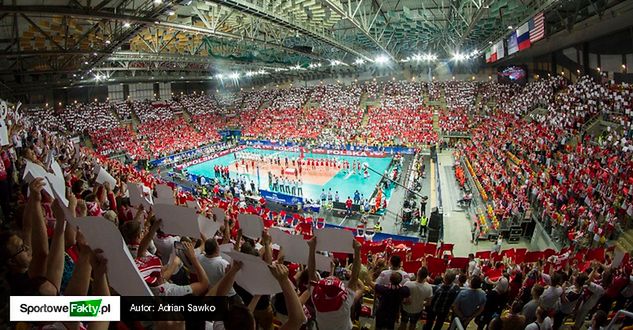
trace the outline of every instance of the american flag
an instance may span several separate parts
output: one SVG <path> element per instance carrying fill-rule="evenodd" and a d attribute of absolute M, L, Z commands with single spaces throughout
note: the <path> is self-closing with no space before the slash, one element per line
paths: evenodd
<path fill-rule="evenodd" d="M 545 33 L 544 28 L 544 15 L 542 11 L 541 13 L 539 13 L 529 20 L 530 43 L 533 43 L 543 38 Z"/>

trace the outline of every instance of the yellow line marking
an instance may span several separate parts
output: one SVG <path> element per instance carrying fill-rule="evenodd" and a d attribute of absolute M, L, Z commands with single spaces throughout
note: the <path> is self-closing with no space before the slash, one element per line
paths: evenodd
<path fill-rule="evenodd" d="M 435 184 L 436 186 L 435 179 L 436 179 L 435 174 L 435 165 L 432 159 L 430 162 L 430 206 L 431 208 L 436 207 L 436 200 L 437 196 L 435 195 L 437 194 Z"/>

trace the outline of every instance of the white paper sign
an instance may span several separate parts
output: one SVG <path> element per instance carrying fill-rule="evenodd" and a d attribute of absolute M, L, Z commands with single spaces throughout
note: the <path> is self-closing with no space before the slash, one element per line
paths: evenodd
<path fill-rule="evenodd" d="M 213 221 L 213 220 L 201 215 L 198 215 L 198 218 L 199 232 L 205 235 L 205 237 L 209 238 L 213 238 L 218 230 L 220 229 L 221 223 Z"/>
<path fill-rule="evenodd" d="M 197 212 L 200 208 L 199 205 L 197 201 L 191 201 L 187 200 L 186 202 L 186 206 L 190 208 L 195 209 Z"/>
<path fill-rule="evenodd" d="M 198 238 L 200 235 L 200 229 L 198 223 L 198 217 L 194 210 L 189 208 L 165 204 L 156 204 L 154 207 L 154 212 L 157 218 L 158 219 L 162 219 L 162 224 L 161 228 L 164 233 L 168 234 Z"/>
<path fill-rule="evenodd" d="M 321 229 L 315 229 L 315 235 L 317 239 L 317 243 L 316 250 L 321 251 L 348 253 L 354 253 L 353 245 L 354 237 L 353 233 L 347 230 L 335 228 L 325 228 Z"/>
<path fill-rule="evenodd" d="M 252 239 L 256 239 L 261 238 L 261 235 L 264 229 L 264 224 L 262 219 L 260 216 L 249 214 L 239 214 L 238 216 L 239 226 L 242 231 L 243 235 L 247 237 Z"/>
<path fill-rule="evenodd" d="M 63 205 L 67 207 L 69 202 L 66 198 L 66 186 L 64 177 L 61 168 L 57 162 L 53 160 L 51 163 L 51 167 L 55 173 L 51 173 L 47 172 L 46 174 L 46 178 L 51 186 L 53 190 L 58 196 Z"/>
<path fill-rule="evenodd" d="M 615 249 L 614 254 L 613 262 L 612 263 L 612 267 L 616 268 L 619 267 L 622 262 L 625 255 L 625 252 L 620 250 L 621 249 Z"/>
<path fill-rule="evenodd" d="M 164 184 L 158 184 L 160 185 L 156 185 L 155 190 L 159 198 L 172 198 L 173 200 L 173 190 L 168 185 Z"/>
<path fill-rule="evenodd" d="M 128 183 L 128 189 L 130 201 L 131 206 L 136 207 L 140 205 L 144 206 L 145 210 L 149 210 L 152 206 L 152 202 L 146 198 L 144 196 L 142 188 L 138 184 L 132 183 Z"/>
<path fill-rule="evenodd" d="M 223 223 L 226 217 L 225 210 L 217 207 L 212 207 L 211 210 L 212 214 L 215 215 L 216 222 Z"/>
<path fill-rule="evenodd" d="M 45 169 L 41 166 L 27 160 L 23 178 L 26 183 L 30 183 L 37 178 L 41 178 L 45 179 L 45 184 L 43 190 L 47 192 L 51 197 L 54 197 L 53 191 L 51 186 L 47 180 L 47 173 Z"/>
<path fill-rule="evenodd" d="M 10 142 L 8 134 L 8 128 L 6 123 L 6 119 L 8 114 L 8 107 L 5 101 L 4 100 L 0 100 L 0 145 L 5 146 L 10 144 Z"/>
<path fill-rule="evenodd" d="M 240 261 L 244 264 L 236 276 L 236 283 L 239 285 L 252 295 L 266 295 L 278 293 L 282 291 L 278 281 L 277 281 L 268 268 L 268 264 L 259 257 L 238 252 L 226 252 L 226 254 L 234 260 Z"/>
<path fill-rule="evenodd" d="M 231 252 L 237 252 L 234 248 L 234 244 L 232 243 L 225 243 L 227 244 L 223 244 L 219 245 L 220 255 L 222 258 L 226 260 L 230 263 L 232 263 L 232 258 L 226 253 Z"/>
<path fill-rule="evenodd" d="M 175 205 L 175 201 L 174 201 L 173 197 L 164 198 L 158 197 L 153 200 L 154 204 L 162 204 Z"/>
<path fill-rule="evenodd" d="M 98 164 L 95 168 L 95 172 L 97 173 L 96 183 L 103 184 L 104 182 L 108 182 L 110 186 L 111 189 L 114 189 L 116 186 L 116 179 L 109 173 L 99 165 Z"/>
<path fill-rule="evenodd" d="M 87 241 L 88 245 L 93 249 L 103 249 L 104 255 L 108 260 L 108 265 L 107 269 L 109 285 L 118 292 L 121 296 L 152 296 L 152 293 L 142 277 L 134 262 L 132 257 L 117 227 L 110 221 L 102 217 L 82 217 L 69 220 L 71 224 L 78 226 Z"/>
<path fill-rule="evenodd" d="M 315 253 L 315 264 L 316 270 L 321 271 L 331 271 L 331 266 L 332 258 L 317 253 L 316 255 Z"/>
<path fill-rule="evenodd" d="M 273 227 L 268 229 L 268 233 L 271 237 L 273 243 L 280 244 L 278 245 L 283 246 L 283 242 L 285 241 L 286 237 L 290 236 L 288 233 L 278 228 Z"/>
<path fill-rule="evenodd" d="M 23 179 L 28 183 L 32 182 L 36 178 L 45 178 L 45 183 L 43 190 L 53 198 L 58 197 L 64 206 L 68 207 L 68 201 L 66 198 L 66 187 L 63 175 L 57 175 L 48 172 L 41 166 L 27 160 Z M 53 167 L 55 171 L 62 171 L 58 164 L 53 160 Z M 59 169 L 55 169 L 56 166 Z"/>

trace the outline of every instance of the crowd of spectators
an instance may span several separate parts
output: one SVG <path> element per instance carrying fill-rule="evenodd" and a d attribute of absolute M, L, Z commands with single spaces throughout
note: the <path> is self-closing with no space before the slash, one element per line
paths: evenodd
<path fill-rule="evenodd" d="M 199 93 L 201 94 L 193 94 L 183 95 L 178 98 L 177 103 L 184 109 L 192 116 L 198 116 L 211 114 L 215 114 L 220 112 L 220 107 L 218 103 L 211 95 L 205 94 Z"/>
<path fill-rule="evenodd" d="M 159 102 L 155 102 L 148 100 L 141 101 L 137 100 L 133 100 L 131 104 L 134 112 L 138 117 L 140 121 L 144 123 L 146 122 L 171 119 L 173 117 L 175 109 L 175 105 L 168 101 Z"/>
<path fill-rule="evenodd" d="M 60 116 L 59 117 L 54 108 L 50 107 L 41 108 L 33 107 L 34 108 L 29 108 L 25 115 L 26 119 L 32 122 L 36 122 L 43 128 L 50 131 L 54 131 L 59 132 L 66 131 L 66 127 L 64 122 Z"/>
<path fill-rule="evenodd" d="M 113 101 L 115 102 L 111 102 L 112 106 L 113 109 L 116 115 L 123 121 L 131 121 L 133 118 L 133 111 L 131 105 L 131 103 L 127 101 Z"/>
<path fill-rule="evenodd" d="M 196 148 L 208 143 L 207 135 L 197 131 L 182 118 L 158 120 L 143 123 L 137 127 L 138 133 L 137 137 L 149 152 L 152 158 L 158 158 L 172 154 Z"/>
<path fill-rule="evenodd" d="M 129 185 L 140 183 L 151 192 L 160 181 L 149 174 L 98 155 L 87 149 L 76 150 L 63 136 L 55 136 L 45 131 L 28 128 L 23 144 L 28 152 L 8 164 L 8 170 L 21 174 L 25 166 L 44 166 L 44 149 L 55 150 L 67 190 L 68 208 L 45 190 L 47 179 L 36 177 L 24 182 L 20 174 L 8 178 L 17 187 L 9 197 L 20 205 L 4 224 L 12 228 L 0 231 L 1 261 L 5 295 L 69 296 L 127 294 L 114 288 L 126 288 L 112 275 L 121 265 L 108 260 L 99 237 L 85 236 L 69 223 L 76 217 L 92 216 L 101 218 L 81 221 L 112 221 L 125 245 L 106 249 L 126 248 L 152 294 L 159 296 L 226 296 L 231 307 L 218 321 L 147 321 L 134 327 L 168 329 L 202 328 L 239 329 L 272 328 L 275 322 L 285 329 L 351 329 L 370 319 L 376 329 L 415 329 L 421 321 L 425 330 L 439 330 L 456 317 L 465 329 L 472 323 L 480 329 L 558 329 L 566 323 L 579 330 L 586 326 L 596 329 L 606 326 L 613 311 L 623 308 L 629 309 L 633 294 L 632 266 L 628 258 L 616 262 L 613 253 L 604 249 L 528 252 L 524 249 L 510 249 L 495 253 L 483 251 L 464 257 L 452 256 L 452 244 L 433 244 L 387 241 L 376 242 L 349 239 L 351 253 L 334 253 L 332 265 L 325 269 L 317 263 L 319 240 L 309 236 L 307 263 L 287 262 L 284 251 L 274 246 L 285 243 L 272 237 L 272 229 L 265 229 L 259 238 L 253 239 L 243 236 L 238 215 L 251 212 L 264 215 L 266 227 L 287 223 L 280 213 L 272 212 L 259 204 L 247 207 L 242 200 L 234 199 L 230 189 L 214 189 L 213 196 L 197 198 L 181 191 L 173 191 L 174 203 L 183 205 L 193 201 L 202 216 L 219 219 L 213 208 L 223 209 L 220 227 L 210 236 L 186 237 L 164 232 L 161 224 L 167 220 L 157 217 L 152 208 L 131 205 Z M 251 255 L 269 268 L 270 275 L 261 273 L 247 278 L 270 276 L 278 285 L 277 294 L 255 294 L 239 274 L 245 270 L 244 262 L 228 259 L 226 245 L 232 252 Z M 96 159 L 115 178 L 116 184 L 98 183 L 93 166 Z M 108 322 L 75 324 L 76 327 L 108 328 Z M 28 326 L 62 327 L 57 322 L 22 324 Z M 373 298 L 375 305 L 367 304 L 364 298 Z M 174 242 L 182 243 L 181 251 Z"/>
<path fill-rule="evenodd" d="M 468 155 L 498 217 L 503 218 L 518 214 L 533 205 L 548 229 L 557 240 L 564 244 L 575 241 L 586 246 L 601 246 L 616 233 L 615 227 L 628 216 L 633 216 L 633 154 L 630 142 L 631 128 L 630 116 L 631 112 L 630 86 L 607 86 L 596 83 L 589 77 L 583 77 L 573 84 L 566 86 L 561 78 L 552 77 L 530 83 L 496 111 L 492 112 L 483 125 L 473 129 L 473 139 L 462 147 Z M 621 126 L 619 130 L 609 129 L 599 136 L 582 133 L 583 125 L 596 116 L 614 114 L 618 114 Z M 540 104 L 546 104 L 548 109 L 545 113 L 532 113 L 528 111 Z"/>
<path fill-rule="evenodd" d="M 81 103 L 74 103 L 65 106 L 59 114 L 64 121 L 69 131 L 77 134 L 86 133 L 93 130 L 107 130 L 117 127 L 119 124 L 118 120 L 114 116 L 111 111 L 111 106 L 109 102 L 92 102 L 87 104 Z"/>
<path fill-rule="evenodd" d="M 133 159 L 135 160 L 142 159 L 148 159 L 149 155 L 143 146 L 138 140 L 136 132 L 128 126 L 123 127 L 118 127 L 108 130 L 99 130 L 91 131 L 89 135 L 97 153 L 104 156 L 108 156 L 125 153 Z"/>
<path fill-rule="evenodd" d="M 275 252 L 275 241 L 267 228 L 257 240 L 243 236 L 238 215 L 249 212 L 263 215 L 265 227 L 286 225 L 287 219 L 259 204 L 247 208 L 243 200 L 234 199 L 230 190 L 215 186 L 211 197 L 199 197 L 174 189 L 175 204 L 195 203 L 199 213 L 210 218 L 219 217 L 211 211 L 216 207 L 224 210 L 220 228 L 211 237 L 182 237 L 165 232 L 152 207 L 132 206 L 129 186 L 138 182 L 151 192 L 161 180 L 104 156 L 130 142 L 116 136 L 135 135 L 128 127 L 86 129 L 103 149 L 75 148 L 63 134 L 51 134 L 43 126 L 58 127 L 48 119 L 30 114 L 9 130 L 12 137 L 16 135 L 23 152 L 0 151 L 0 205 L 5 220 L 0 235 L 0 260 L 6 296 L 28 295 L 105 296 L 115 293 L 112 273 L 119 265 L 109 263 L 98 241 L 88 239 L 70 223 L 75 217 L 95 216 L 114 223 L 125 246 L 153 294 L 167 296 L 228 296 L 232 308 L 215 324 L 187 324 L 195 328 L 242 329 L 271 328 L 273 322 L 283 323 L 283 329 L 350 329 L 362 317 L 372 317 L 378 329 L 414 328 L 422 318 L 425 330 L 438 330 L 457 317 L 464 328 L 474 322 L 478 328 L 543 330 L 558 329 L 567 322 L 575 330 L 589 326 L 595 330 L 606 326 L 614 311 L 633 308 L 633 269 L 628 254 L 618 260 L 611 250 L 602 246 L 620 220 L 633 216 L 633 156 L 632 87 L 624 85 L 603 85 L 585 77 L 570 85 L 558 77 L 536 81 L 513 93 L 510 100 L 495 99 L 497 104 L 475 120 L 471 141 L 458 146 L 469 159 L 500 217 L 528 208 L 531 201 L 543 206 L 538 216 L 569 232 L 573 245 L 559 252 L 510 249 L 498 252 L 482 251 L 467 257 L 452 255 L 451 241 L 439 245 L 409 242 L 350 240 L 352 254 L 334 253 L 331 269 L 317 269 L 317 239 L 308 234 L 308 260 L 305 264 L 286 261 L 283 250 Z M 387 92 L 380 108 L 370 108 L 368 116 L 373 142 L 389 144 L 389 133 L 407 143 L 426 141 L 419 133 L 428 129 L 430 110 L 416 98 Z M 136 139 L 156 156 L 194 147 L 207 140 L 182 118 L 143 121 Z M 240 279 L 243 262 L 228 262 L 219 247 L 228 245 L 234 251 L 252 255 L 262 260 L 281 289 L 275 294 L 256 295 Z M 246 118 L 283 128 L 278 134 L 297 134 L 296 129 L 303 126 L 301 108 L 265 109 L 263 118 L 255 111 L 241 113 Z M 581 134 L 583 126 L 599 116 L 619 124 L 599 135 Z M 50 176 L 60 177 L 65 183 L 68 208 L 49 190 Z M 114 177 L 116 184 L 98 183 L 94 168 L 97 162 Z M 153 328 L 185 329 L 185 322 L 154 322 Z M 46 178 L 24 175 L 25 168 L 41 166 Z M 63 328 L 63 324 L 45 323 L 19 325 L 25 327 Z M 61 166 L 46 172 L 48 153 Z M 327 116 L 343 113 L 343 107 L 319 110 Z M 547 113 L 530 113 L 535 105 L 547 104 Z M 88 329 L 108 328 L 107 322 L 87 324 Z M 363 303 L 370 296 L 377 302 L 373 307 Z M 182 242 L 183 250 L 176 252 L 174 242 Z M 64 325 L 78 328 L 87 325 L 76 323 Z"/>

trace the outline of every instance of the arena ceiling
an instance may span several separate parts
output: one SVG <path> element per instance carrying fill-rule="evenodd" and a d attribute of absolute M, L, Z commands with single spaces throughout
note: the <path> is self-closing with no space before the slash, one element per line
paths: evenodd
<path fill-rule="evenodd" d="M 191 0 L 2 0 L 0 7 L 0 79 L 5 89 L 32 89 L 105 82 L 229 79 L 234 72 L 251 79 L 305 76 L 311 77 L 326 73 L 363 70 L 377 59 L 397 65 L 403 60 L 422 54 L 434 54 L 442 58 L 457 52 L 481 51 L 491 41 L 504 35 L 510 26 L 517 26 L 539 11 L 547 11 L 548 22 L 564 22 L 580 20 L 577 15 L 598 13 L 619 0 L 498 0 L 213 0 L 209 1 Z"/>

